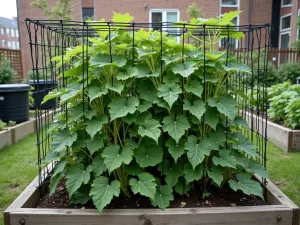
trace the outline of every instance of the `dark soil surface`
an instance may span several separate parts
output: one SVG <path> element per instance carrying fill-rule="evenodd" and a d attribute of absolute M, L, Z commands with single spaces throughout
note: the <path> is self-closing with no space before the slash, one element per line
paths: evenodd
<path fill-rule="evenodd" d="M 246 195 L 241 192 L 236 192 L 229 190 L 216 191 L 209 197 L 202 199 L 199 193 L 191 193 L 187 195 L 181 196 L 175 194 L 174 199 L 170 204 L 169 208 L 178 208 L 213 207 L 222 207 L 229 206 L 233 207 L 240 206 L 248 206 L 267 205 L 267 203 L 261 199 L 255 196 L 250 196 Z M 37 208 L 64 208 L 81 209 L 85 208 L 90 209 L 96 208 L 91 201 L 84 205 L 75 205 L 71 203 L 65 186 L 65 182 L 64 180 L 59 183 L 56 189 L 56 193 L 51 196 L 49 194 L 49 189 L 45 194 L 41 200 L 37 203 Z M 121 193 L 118 198 L 114 198 L 113 201 L 105 208 L 112 209 L 123 209 L 127 208 L 131 209 L 144 208 L 153 208 L 149 199 L 140 195 L 134 195 L 130 198 L 126 198 Z"/>

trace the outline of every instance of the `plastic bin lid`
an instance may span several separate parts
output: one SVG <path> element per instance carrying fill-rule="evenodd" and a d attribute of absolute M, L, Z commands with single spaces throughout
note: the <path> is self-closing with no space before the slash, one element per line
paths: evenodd
<path fill-rule="evenodd" d="M 58 83 L 54 80 L 47 79 L 49 80 L 38 80 L 40 81 L 34 80 L 29 80 L 28 83 L 30 85 L 35 85 L 50 84 L 54 84 Z"/>
<path fill-rule="evenodd" d="M 17 92 L 30 91 L 30 85 L 26 84 L 1 84 L 0 87 L 0 93 L 13 92 Z"/>

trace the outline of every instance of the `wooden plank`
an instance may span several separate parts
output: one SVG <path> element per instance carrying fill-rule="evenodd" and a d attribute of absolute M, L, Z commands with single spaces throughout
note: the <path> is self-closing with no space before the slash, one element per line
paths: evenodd
<path fill-rule="evenodd" d="M 283 206 L 256 206 L 252 207 L 231 207 L 207 208 L 168 209 L 164 211 L 157 209 L 147 209 L 117 210 L 105 210 L 100 216 L 96 210 L 82 210 L 78 209 L 74 210 L 62 209 L 18 209 L 11 213 L 11 225 L 19 225 L 20 220 L 24 220 L 26 224 L 35 225 L 77 225 L 81 224 L 88 225 L 211 225 L 255 225 L 259 224 L 268 225 L 291 225 L 292 217 L 292 210 Z"/>

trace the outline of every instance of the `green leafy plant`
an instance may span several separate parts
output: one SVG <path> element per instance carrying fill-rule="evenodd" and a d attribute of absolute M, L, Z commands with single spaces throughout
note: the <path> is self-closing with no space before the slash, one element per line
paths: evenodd
<path fill-rule="evenodd" d="M 0 121 L 0 131 L 4 129 L 7 125 L 6 123 L 1 120 Z"/>
<path fill-rule="evenodd" d="M 279 77 L 281 78 L 281 82 L 289 82 L 293 84 L 297 83 L 296 82 L 296 78 L 299 77 L 300 77 L 300 64 L 298 63 L 286 63 L 286 64 L 279 65 L 281 66 L 276 70 L 277 77 Z"/>
<path fill-rule="evenodd" d="M 294 98 L 290 100 L 288 104 L 285 108 L 286 117 L 285 122 L 287 126 L 293 129 L 299 128 L 300 126 L 300 100 L 299 96 L 296 98 Z"/>
<path fill-rule="evenodd" d="M 13 68 L 11 66 L 11 62 L 7 59 L 6 55 L 2 55 L 0 65 L 0 84 L 7 84 L 13 81 L 17 75 L 17 74 Z"/>
<path fill-rule="evenodd" d="M 207 50 L 187 43 L 179 44 L 176 39 L 158 31 L 140 29 L 134 33 L 120 29 L 116 24 L 109 37 L 109 29 L 97 30 L 99 37 L 88 39 L 91 44 L 88 49 L 88 57 L 82 55 L 82 45 L 66 50 L 64 57 L 58 56 L 52 59 L 60 68 L 64 63 L 70 65 L 70 70 L 64 72 L 68 87 L 48 93 L 43 102 L 60 96 L 60 104 L 68 106 L 68 114 L 64 113 L 59 114 L 48 132 L 53 134 L 53 142 L 45 162 L 58 161 L 54 168 L 50 184 L 52 194 L 58 182 L 65 176 L 67 190 L 73 202 L 83 204 L 91 200 L 100 212 L 110 203 L 112 199 L 121 195 L 129 196 L 137 194 L 145 196 L 150 199 L 153 206 L 163 209 L 167 208 L 174 197 L 175 192 L 182 195 L 193 189 L 202 192 L 204 196 L 208 194 L 212 185 L 221 188 L 228 186 L 234 190 L 263 197 L 261 184 L 251 178 L 254 173 L 267 177 L 266 171 L 256 160 L 259 156 L 256 152 L 256 148 L 242 133 L 240 124 L 246 123 L 238 114 L 239 106 L 233 96 L 239 96 L 233 88 L 226 89 L 226 79 L 237 73 L 250 73 L 250 67 L 238 62 L 233 55 L 215 49 L 216 45 L 225 35 L 221 29 L 208 29 L 212 38 L 206 41 Z M 201 26 L 205 23 L 213 23 L 220 26 L 231 25 L 231 20 L 237 16 L 239 12 L 225 13 L 223 17 L 204 21 L 193 19 L 191 29 L 197 25 Z M 134 20 L 130 15 L 114 13 L 112 21 L 126 23 Z M 225 34 L 235 38 L 242 38 L 244 33 L 229 29 Z M 82 67 L 87 69 L 90 75 L 82 74 Z M 178 22 L 178 28 L 186 26 Z M 103 26 L 107 25 L 102 18 Z M 193 36 L 192 30 L 189 35 Z"/>
<path fill-rule="evenodd" d="M 8 125 L 11 126 L 12 126 L 16 125 L 16 121 L 10 120 L 9 122 L 8 120 Z"/>
<path fill-rule="evenodd" d="M 196 3 L 192 3 L 192 4 L 188 6 L 187 11 L 187 13 L 191 19 L 194 18 L 204 18 L 204 14 L 202 13 L 200 8 L 197 7 Z"/>

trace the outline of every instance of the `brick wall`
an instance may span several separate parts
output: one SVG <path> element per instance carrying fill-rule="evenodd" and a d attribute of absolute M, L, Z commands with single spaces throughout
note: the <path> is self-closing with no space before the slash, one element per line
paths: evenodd
<path fill-rule="evenodd" d="M 26 24 L 24 21 L 26 18 L 35 19 L 47 19 L 46 15 L 45 17 L 43 11 L 35 7 L 33 7 L 29 4 L 33 1 L 31 0 L 17 0 L 18 14 L 19 31 L 20 37 L 20 45 L 22 53 L 23 75 L 24 77 L 28 77 L 27 76 L 28 71 L 32 69 L 32 63 L 30 54 L 30 50 L 28 34 Z M 81 0 L 71 0 L 72 14 L 72 19 L 77 20 L 81 20 L 81 13 L 82 9 Z M 56 4 L 57 0 L 48 0 L 50 7 L 52 7 Z"/>
<path fill-rule="evenodd" d="M 94 0 L 82 0 L 82 8 L 94 8 Z"/>

